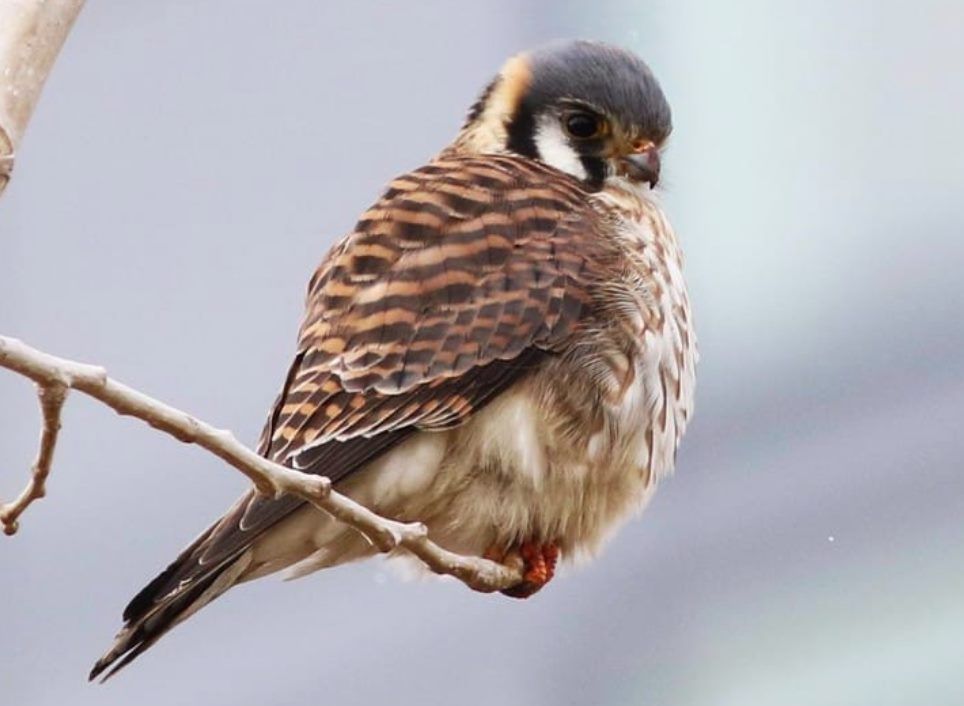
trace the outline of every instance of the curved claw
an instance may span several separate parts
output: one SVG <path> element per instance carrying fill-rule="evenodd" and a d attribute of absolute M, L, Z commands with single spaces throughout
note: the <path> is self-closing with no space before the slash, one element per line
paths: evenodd
<path fill-rule="evenodd" d="M 553 578 L 559 555 L 559 549 L 555 543 L 539 544 L 532 542 L 526 542 L 507 551 L 501 550 L 493 547 L 486 551 L 485 557 L 507 565 L 521 565 L 523 573 L 523 580 L 518 584 L 500 592 L 506 595 L 515 598 L 525 599 L 531 596 L 537 592 Z"/>

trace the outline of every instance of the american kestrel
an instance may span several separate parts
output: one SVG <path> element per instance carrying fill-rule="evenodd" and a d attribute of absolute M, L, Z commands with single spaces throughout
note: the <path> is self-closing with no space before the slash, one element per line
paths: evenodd
<path fill-rule="evenodd" d="M 673 465 L 677 448 L 692 412 L 696 347 L 680 247 L 652 192 L 659 178 L 661 152 L 671 131 L 670 107 L 648 66 L 632 53 L 599 43 L 573 40 L 514 56 L 482 93 L 454 141 L 428 164 L 394 180 L 348 235 L 330 250 L 311 280 L 296 354 L 261 438 L 259 453 L 301 471 L 329 476 L 338 490 L 391 519 L 423 522 L 433 540 L 451 551 L 522 564 L 525 579 L 505 594 L 529 597 L 552 578 L 557 559 L 590 555 L 626 516 L 641 508 Z M 130 601 L 116 642 L 92 669 L 91 678 L 126 665 L 177 624 L 236 584 L 284 569 L 297 576 L 374 554 L 374 548 L 356 531 L 294 497 L 267 498 L 251 490 Z"/>

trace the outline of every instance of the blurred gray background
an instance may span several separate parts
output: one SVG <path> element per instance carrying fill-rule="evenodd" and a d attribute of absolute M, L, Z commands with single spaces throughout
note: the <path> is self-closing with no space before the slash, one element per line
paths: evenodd
<path fill-rule="evenodd" d="M 292 353 L 305 283 L 321 256 L 392 176 L 421 164 L 450 139 L 479 89 L 514 51 L 558 37 L 604 38 L 637 50 L 662 78 L 677 124 L 666 162 L 667 206 L 684 243 L 702 351 L 696 420 L 681 452 L 676 475 L 594 564 L 566 574 L 528 603 L 478 595 L 450 582 L 403 582 L 380 560 L 284 583 L 269 579 L 233 592 L 176 630 L 106 687 L 86 685 L 86 670 L 109 643 L 127 599 L 246 486 L 239 473 L 78 395 L 69 402 L 49 497 L 30 511 L 16 539 L 0 539 L 0 702 L 5 706 L 229 704 L 575 704 L 723 706 L 944 706 L 964 703 L 964 283 L 963 6 L 958 2 L 549 2 L 274 2 L 90 0 L 54 69 L 22 149 L 15 178 L 0 204 L 0 331 L 59 354 L 106 365 L 114 376 L 254 441 Z M 29 384 L 0 373 L 0 496 L 18 490 L 36 444 L 37 412 Z"/>

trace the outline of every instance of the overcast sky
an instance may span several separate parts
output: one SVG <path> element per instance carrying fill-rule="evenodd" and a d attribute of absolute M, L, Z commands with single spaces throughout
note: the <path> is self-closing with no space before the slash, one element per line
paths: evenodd
<path fill-rule="evenodd" d="M 241 587 L 179 627 L 106 687 L 86 684 L 86 671 L 111 641 L 126 601 L 245 488 L 244 479 L 215 460 L 76 395 L 69 403 L 48 498 L 30 510 L 16 539 L 0 539 L 0 704 L 35 706 L 218 704 L 419 704 L 771 706 L 939 706 L 963 703 L 964 605 L 964 324 L 964 144 L 961 3 L 781 2 L 274 2 L 90 0 L 44 92 L 0 209 L 0 331 L 59 354 L 105 365 L 115 377 L 254 441 L 291 356 L 306 281 L 320 258 L 394 175 L 419 165 L 449 141 L 478 91 L 511 53 L 551 38 L 605 38 L 636 50 L 652 65 L 672 104 L 676 127 L 665 163 L 667 209 L 682 238 L 702 351 L 696 418 L 672 479 L 593 564 L 564 574 L 530 602 L 478 595 L 451 581 L 403 582 L 379 560 L 329 571 L 287 584 L 271 579 Z M 0 373 L 0 497 L 16 492 L 36 445 L 37 413 L 29 385 Z"/>

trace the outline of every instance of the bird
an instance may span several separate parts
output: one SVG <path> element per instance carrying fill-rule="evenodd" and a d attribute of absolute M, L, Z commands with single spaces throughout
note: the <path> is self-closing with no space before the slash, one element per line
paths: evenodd
<path fill-rule="evenodd" d="M 670 473 L 692 412 L 698 352 L 679 243 L 660 203 L 660 164 L 673 126 L 668 102 L 649 65 L 629 50 L 593 40 L 556 41 L 510 57 L 471 107 L 454 140 L 423 166 L 394 179 L 352 230 L 331 248 L 309 281 L 296 353 L 260 437 L 259 454 L 304 473 L 328 476 L 336 489 L 388 518 L 424 523 L 431 540 L 452 551 L 519 566 L 523 580 L 502 592 L 517 599 L 532 596 L 553 578 L 558 562 L 591 559 L 616 529 L 645 506 L 661 479 Z M 377 553 L 358 532 L 294 496 L 266 497 L 251 489 L 130 601 L 114 644 L 95 664 L 89 677 L 107 679 L 149 648 L 168 631 L 235 585 L 286 569 L 293 578 Z"/>

